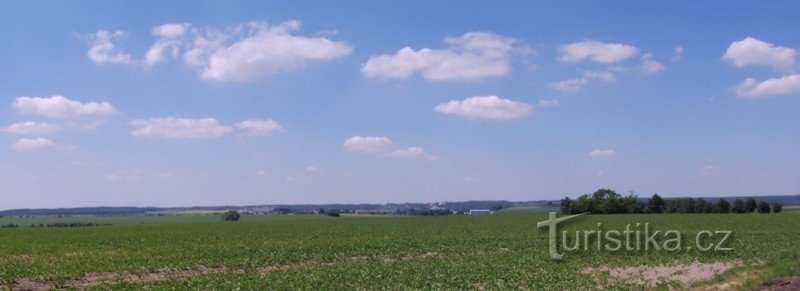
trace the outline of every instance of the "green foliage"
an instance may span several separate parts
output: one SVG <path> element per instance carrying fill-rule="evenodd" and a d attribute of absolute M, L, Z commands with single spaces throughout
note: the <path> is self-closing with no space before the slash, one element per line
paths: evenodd
<path fill-rule="evenodd" d="M 737 198 L 733 203 L 731 207 L 731 212 L 734 213 L 746 213 L 746 208 L 745 210 L 744 202 L 740 199 Z"/>
<path fill-rule="evenodd" d="M 719 199 L 715 206 L 716 206 L 716 212 L 719 213 L 728 213 L 730 209 L 730 204 L 724 199 Z"/>
<path fill-rule="evenodd" d="M 755 199 L 752 196 L 745 201 L 744 208 L 745 212 L 750 213 L 755 212 L 757 208 L 757 204 Z"/>
<path fill-rule="evenodd" d="M 661 198 L 658 194 L 654 194 L 647 204 L 647 209 L 648 209 L 650 213 L 663 213 L 666 209 L 666 204 L 662 197 Z"/>
<path fill-rule="evenodd" d="M 779 203 L 774 203 L 772 207 L 773 212 L 776 213 L 780 213 L 782 210 L 782 205 Z"/>
<path fill-rule="evenodd" d="M 565 214 L 569 214 L 572 213 L 572 208 L 573 204 L 572 200 L 568 197 L 564 197 L 561 201 L 560 203 L 560 207 L 561 213 Z"/>
<path fill-rule="evenodd" d="M 230 210 L 232 211 L 227 211 L 222 215 L 223 219 L 223 220 L 230 221 L 238 221 L 240 217 L 240 214 L 236 211 Z"/>
<path fill-rule="evenodd" d="M 758 203 L 757 210 L 760 213 L 770 213 L 771 209 L 769 204 L 765 201 L 764 202 L 763 200 Z"/>

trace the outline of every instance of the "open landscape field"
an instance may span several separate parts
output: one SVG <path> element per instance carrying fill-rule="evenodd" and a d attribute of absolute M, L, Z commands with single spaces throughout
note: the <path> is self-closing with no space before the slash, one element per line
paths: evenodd
<path fill-rule="evenodd" d="M 608 252 L 595 250 L 566 252 L 563 260 L 555 261 L 548 256 L 548 231 L 536 228 L 536 223 L 547 219 L 547 208 L 503 211 L 487 216 L 397 217 L 298 215 L 243 216 L 240 221 L 223 221 L 219 216 L 199 215 L 152 217 L 140 216 L 101 217 L 75 216 L 66 218 L 42 217 L 7 217 L 0 219 L 0 224 L 20 223 L 22 227 L 0 229 L 0 289 L 96 288 L 133 289 L 153 288 L 206 289 L 354 289 L 442 288 L 447 289 L 509 289 L 514 288 L 551 289 L 592 288 L 596 287 L 689 286 L 757 287 L 780 275 L 795 274 L 799 267 L 800 213 L 793 211 L 776 214 L 720 214 L 588 215 L 558 230 L 597 229 L 598 222 L 608 229 L 621 229 L 628 223 L 649 223 L 656 229 L 677 229 L 690 237 L 704 229 L 734 231 L 727 252 L 703 252 L 695 250 L 677 252 L 631 251 Z M 682 276 L 658 281 L 636 281 L 618 277 L 622 267 L 671 266 L 687 268 L 693 264 L 719 274 L 708 278 L 693 278 L 681 284 Z M 53 221 L 110 224 L 105 226 L 41 228 L 28 225 Z"/>

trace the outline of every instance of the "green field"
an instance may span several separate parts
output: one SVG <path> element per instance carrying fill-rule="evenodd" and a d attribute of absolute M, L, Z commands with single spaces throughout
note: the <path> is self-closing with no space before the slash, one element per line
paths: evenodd
<path fill-rule="evenodd" d="M 562 230 L 595 229 L 598 222 L 611 229 L 622 229 L 626 223 L 648 222 L 658 229 L 676 229 L 690 235 L 704 229 L 733 231 L 732 251 L 720 252 L 588 251 L 567 252 L 562 261 L 552 261 L 548 255 L 548 231 L 536 228 L 536 222 L 547 219 L 547 214 L 539 208 L 502 212 L 489 216 L 399 217 L 344 216 L 339 218 L 317 215 L 243 216 L 240 221 L 226 222 L 217 216 L 199 215 L 155 217 L 135 216 L 113 217 L 78 216 L 67 218 L 43 217 L 7 217 L 0 219 L 0 224 L 19 223 L 23 228 L 0 228 L 0 289 L 10 288 L 26 282 L 32 286 L 138 289 L 190 288 L 195 289 L 378 289 L 454 289 L 549 289 L 593 288 L 600 284 L 616 285 L 601 277 L 601 282 L 581 271 L 587 268 L 603 266 L 629 266 L 701 262 L 740 262 L 740 266 L 722 274 L 710 282 L 697 282 L 692 284 L 718 284 L 726 281 L 747 279 L 744 286 L 757 286 L 773 276 L 795 272 L 800 268 L 800 212 L 790 211 L 778 214 L 587 215 Z M 31 228 L 27 225 L 71 221 L 109 223 L 113 225 L 69 228 Z"/>

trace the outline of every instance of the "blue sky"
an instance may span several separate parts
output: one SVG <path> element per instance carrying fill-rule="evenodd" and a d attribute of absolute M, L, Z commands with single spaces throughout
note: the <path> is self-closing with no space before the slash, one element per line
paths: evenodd
<path fill-rule="evenodd" d="M 0 209 L 27 207 L 61 207 L 106 205 L 169 206 L 295 203 L 449 201 L 479 199 L 538 200 L 574 196 L 605 187 L 646 196 L 656 193 L 668 196 L 775 195 L 800 193 L 800 78 L 797 2 L 741 2 L 718 3 L 617 1 L 613 5 L 592 1 L 514 2 L 444 1 L 426 2 L 330 1 L 293 3 L 244 1 L 145 1 L 21 2 L 0 2 L 0 129 Z"/>

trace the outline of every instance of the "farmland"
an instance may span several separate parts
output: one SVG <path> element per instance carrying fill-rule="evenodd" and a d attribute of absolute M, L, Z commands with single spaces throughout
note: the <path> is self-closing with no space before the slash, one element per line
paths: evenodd
<path fill-rule="evenodd" d="M 583 271 L 589 268 L 704 262 L 735 262 L 736 267 L 710 280 L 691 284 L 717 284 L 737 278 L 748 278 L 744 286 L 755 286 L 776 275 L 791 274 L 799 269 L 800 212 L 788 211 L 778 214 L 726 214 L 590 215 L 562 229 L 595 229 L 598 222 L 609 228 L 618 229 L 629 223 L 646 222 L 658 229 L 677 229 L 691 235 L 705 229 L 732 230 L 734 235 L 728 252 L 704 252 L 693 250 L 679 252 L 627 251 L 611 252 L 593 250 L 567 253 L 562 261 L 549 259 L 547 230 L 536 229 L 536 222 L 547 219 L 547 209 L 525 209 L 478 217 L 460 216 L 429 217 L 355 216 L 292 215 L 245 216 L 239 221 L 222 221 L 219 216 L 199 215 L 153 217 L 144 216 L 8 217 L 0 219 L 0 224 L 17 223 L 23 227 L 0 229 L 0 288 L 116 288 L 275 289 L 431 288 L 486 289 L 530 288 L 539 289 L 591 288 L 607 284 L 620 286 L 604 276 L 590 276 Z M 111 225 L 86 227 L 42 228 L 27 225 L 53 221 L 98 223 Z"/>

